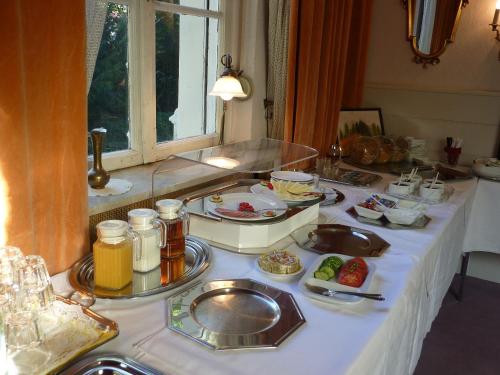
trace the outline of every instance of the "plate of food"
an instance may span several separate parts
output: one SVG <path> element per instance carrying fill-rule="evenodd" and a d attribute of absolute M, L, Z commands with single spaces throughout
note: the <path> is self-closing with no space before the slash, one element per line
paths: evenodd
<path fill-rule="evenodd" d="M 307 173 L 300 172 L 294 171 L 275 171 L 270 174 L 271 180 L 278 181 L 287 181 L 300 183 L 304 184 L 308 184 L 312 183 L 314 179 L 312 175 Z"/>
<path fill-rule="evenodd" d="M 232 220 L 249 222 L 256 221 L 272 220 L 287 213 L 288 206 L 282 201 L 273 196 L 261 194 L 245 193 L 229 193 L 208 197 L 206 200 L 206 206 L 209 213 L 219 217 Z"/>
<path fill-rule="evenodd" d="M 332 201 L 337 196 L 337 192 L 333 189 L 329 188 L 324 189 L 314 188 L 314 186 L 305 184 L 288 181 L 261 181 L 261 182 L 250 187 L 250 192 L 257 194 L 262 194 L 275 197 L 287 203 L 289 206 L 307 204 L 312 204 L 317 202 L 324 198 Z"/>
<path fill-rule="evenodd" d="M 322 290 L 361 293 L 368 293 L 376 270 L 375 264 L 362 257 L 352 257 L 340 254 L 336 255 L 326 254 L 319 256 L 300 280 L 299 283 L 299 288 L 306 296 L 326 303 L 343 304 L 351 304 L 361 302 L 364 298 L 359 296 L 339 293 L 331 296 L 321 293 Z"/>
<path fill-rule="evenodd" d="M 286 250 L 276 250 L 260 255 L 256 260 L 256 266 L 258 270 L 267 276 L 276 280 L 287 281 L 295 279 L 298 276 L 304 272 L 304 268 L 298 256 Z"/>

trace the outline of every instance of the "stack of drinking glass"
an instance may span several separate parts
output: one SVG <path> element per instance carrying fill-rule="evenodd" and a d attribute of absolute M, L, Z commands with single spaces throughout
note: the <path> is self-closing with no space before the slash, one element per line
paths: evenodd
<path fill-rule="evenodd" d="M 50 309 L 55 298 L 50 278 L 44 259 L 36 255 L 24 256 L 18 248 L 10 246 L 0 247 L 0 308 L 2 313 L 6 344 L 9 349 L 14 350 L 36 346 L 43 340 L 40 319 L 43 313 Z"/>

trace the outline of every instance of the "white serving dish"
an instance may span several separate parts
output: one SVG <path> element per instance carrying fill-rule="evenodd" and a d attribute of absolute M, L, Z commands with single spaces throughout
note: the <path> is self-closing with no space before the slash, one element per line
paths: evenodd
<path fill-rule="evenodd" d="M 325 259 L 331 256 L 336 256 L 342 259 L 344 262 L 355 257 L 338 254 L 325 254 L 318 257 L 299 281 L 299 290 L 304 294 L 309 297 L 323 302 L 337 304 L 353 304 L 361 302 L 365 298 L 357 296 L 338 294 L 332 297 L 324 296 L 320 294 L 314 293 L 307 289 L 305 285 L 306 282 L 311 285 L 337 290 L 366 293 L 374 292 L 376 291 L 370 291 L 370 289 L 376 269 L 375 265 L 370 261 L 365 258 L 363 258 L 367 264 L 369 272 L 363 284 L 358 288 L 356 288 L 340 284 L 333 280 L 326 281 L 314 278 L 314 273 Z"/>
<path fill-rule="evenodd" d="M 308 207 L 288 218 L 277 222 L 272 221 L 268 222 L 248 223 L 227 220 L 217 221 L 212 220 L 195 215 L 190 215 L 190 234 L 207 240 L 212 243 L 224 245 L 228 247 L 233 251 L 251 254 L 259 254 L 297 229 L 310 222 L 317 219 L 319 215 L 319 202 L 309 207 Z"/>
<path fill-rule="evenodd" d="M 258 270 L 262 273 L 268 277 L 276 280 L 285 282 L 288 281 L 292 281 L 302 274 L 303 274 L 305 269 L 302 263 L 300 263 L 301 266 L 299 270 L 293 273 L 287 274 L 279 274 L 266 271 L 261 268 L 258 261 L 258 257 L 255 262 L 255 265 Z"/>
<path fill-rule="evenodd" d="M 482 177 L 496 179 L 500 179 L 500 165 L 498 160 L 494 158 L 480 158 L 473 161 L 473 171 L 478 175 Z"/>
<path fill-rule="evenodd" d="M 432 188 L 430 183 L 426 183 L 428 184 L 422 184 L 420 187 L 420 192 L 419 190 L 420 195 L 423 199 L 428 200 L 432 202 L 438 202 L 442 200 L 444 193 L 444 189 L 439 187 L 435 185 Z"/>
<path fill-rule="evenodd" d="M 445 182 L 441 180 L 437 180 L 434 182 L 434 179 L 425 179 L 423 183 L 424 185 L 427 184 L 431 185 L 430 184 L 434 183 L 435 188 L 436 187 L 443 189 L 445 189 Z"/>
<path fill-rule="evenodd" d="M 270 174 L 272 180 L 290 181 L 300 183 L 308 183 L 306 184 L 313 182 L 313 176 L 310 174 L 305 173 L 301 172 L 291 171 L 275 171 Z"/>
<path fill-rule="evenodd" d="M 395 224 L 410 225 L 412 224 L 423 215 L 423 212 L 420 210 L 399 207 L 399 208 L 388 209 L 384 211 L 384 215 L 390 222 Z"/>
<path fill-rule="evenodd" d="M 396 181 L 392 181 L 388 186 L 388 190 L 391 194 L 406 195 L 410 194 L 413 190 L 415 185 L 410 182 L 402 182 L 400 183 L 397 179 Z"/>
<path fill-rule="evenodd" d="M 208 212 L 216 216 L 233 220 L 247 222 L 273 220 L 280 216 L 286 214 L 287 205 L 282 201 L 273 196 L 261 194 L 245 193 L 229 193 L 220 195 L 223 200 L 219 203 L 212 202 L 210 199 L 206 199 L 206 205 Z M 223 208 L 238 211 L 239 205 L 242 202 L 246 202 L 252 205 L 256 211 L 268 210 L 271 211 L 275 210 L 276 215 L 271 217 L 262 216 L 263 212 L 258 212 L 261 214 L 257 217 L 249 218 L 237 218 L 223 214 L 217 211 L 218 208 Z"/>
<path fill-rule="evenodd" d="M 359 216 L 361 216 L 372 219 L 378 219 L 382 217 L 384 213 L 382 212 L 384 211 L 380 211 L 369 209 L 355 204 L 354 208 L 356 212 Z"/>
<path fill-rule="evenodd" d="M 274 197 L 281 200 L 290 206 L 310 203 L 320 199 L 316 196 L 311 196 L 291 195 L 283 196 L 279 194 L 274 190 L 270 190 L 268 187 L 263 185 L 259 183 L 254 185 L 250 187 L 250 191 L 255 194 L 261 194 Z M 329 188 L 323 188 L 323 190 L 317 189 L 309 189 L 313 192 L 326 194 L 326 199 L 330 200 L 334 200 L 338 194 L 333 189 Z"/>

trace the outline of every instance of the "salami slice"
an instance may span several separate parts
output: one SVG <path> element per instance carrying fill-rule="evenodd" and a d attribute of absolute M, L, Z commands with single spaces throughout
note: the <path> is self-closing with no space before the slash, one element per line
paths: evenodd
<path fill-rule="evenodd" d="M 227 209 L 228 208 L 217 207 L 219 208 L 215 208 L 215 211 L 221 214 L 229 217 L 238 218 L 256 218 L 260 216 L 258 213 L 246 211 L 242 211 Z"/>

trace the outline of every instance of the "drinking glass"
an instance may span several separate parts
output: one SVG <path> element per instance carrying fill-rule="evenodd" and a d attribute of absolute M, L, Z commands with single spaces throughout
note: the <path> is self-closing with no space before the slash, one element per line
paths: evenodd
<path fill-rule="evenodd" d="M 15 296 L 20 287 L 19 273 L 17 271 L 20 266 L 24 264 L 24 258 L 22 252 L 18 248 L 10 246 L 0 247 L 0 312 L 8 309 L 10 305 L 15 302 Z"/>
<path fill-rule="evenodd" d="M 41 256 L 35 255 L 30 255 L 25 257 L 25 264 L 19 269 L 19 273 L 21 282 L 22 296 L 22 304 L 24 308 L 32 311 L 37 310 L 44 310 L 50 307 L 55 299 L 53 288 L 49 274 L 44 260 Z"/>
<path fill-rule="evenodd" d="M 6 320 L 4 325 L 5 329 L 5 340 L 8 348 L 12 350 L 17 350 L 37 346 L 41 342 L 39 329 L 36 314 L 29 311 L 17 311 L 15 312 L 8 312 L 6 315 Z"/>
<path fill-rule="evenodd" d="M 332 163 L 334 167 L 338 167 L 342 158 L 342 149 L 339 143 L 335 143 L 330 146 L 329 155 L 332 161 Z"/>

